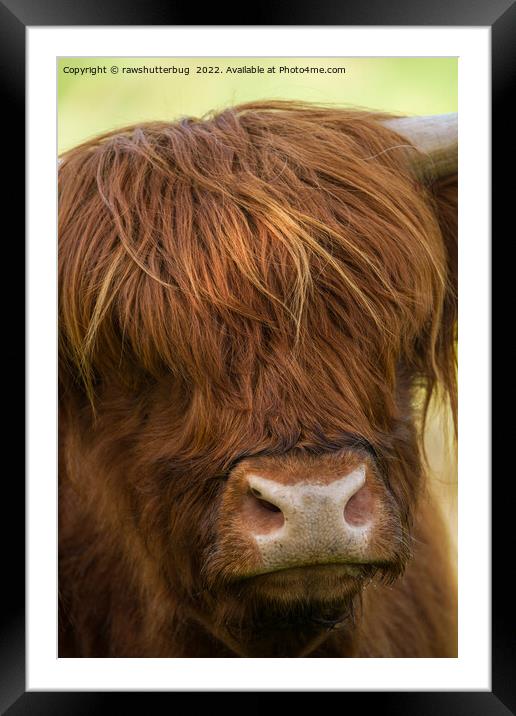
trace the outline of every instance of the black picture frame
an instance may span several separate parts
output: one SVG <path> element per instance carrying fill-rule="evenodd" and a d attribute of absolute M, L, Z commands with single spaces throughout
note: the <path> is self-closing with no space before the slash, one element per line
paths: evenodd
<path fill-rule="evenodd" d="M 334 1 L 261 3 L 250 8 L 247 17 L 238 22 L 231 6 L 202 9 L 168 0 L 89 0 L 88 4 L 66 0 L 0 0 L 0 66 L 5 124 L 4 171 L 8 183 L 4 192 L 12 217 L 25 217 L 24 192 L 25 100 L 25 28 L 39 26 L 153 25 L 192 26 L 201 14 L 204 25 L 244 25 L 480 26 L 491 27 L 492 51 L 492 143 L 493 209 L 492 235 L 504 248 L 504 263 L 507 271 L 505 231 L 514 229 L 512 183 L 506 180 L 506 168 L 512 145 L 507 118 L 512 116 L 509 105 L 516 75 L 516 5 L 513 0 L 391 0 L 355 0 L 338 4 Z M 516 637 L 514 592 L 508 584 L 507 564 L 513 543 L 514 501 L 508 493 L 515 481 L 498 475 L 492 486 L 492 691 L 412 692 L 347 692 L 343 695 L 347 710 L 360 703 L 360 709 L 377 707 L 383 714 L 495 716 L 516 713 Z M 119 698 L 131 698 L 131 706 L 150 712 L 159 699 L 174 697 L 168 693 L 116 693 L 108 692 L 25 692 L 25 491 L 23 475 L 14 462 L 4 483 L 4 509 L 13 519 L 4 544 L 0 652 L 0 708 L 11 716 L 22 714 L 86 714 L 120 707 Z M 24 320 L 10 310 L 4 314 L 4 330 L 8 336 L 8 382 L 24 385 L 23 360 L 15 357 L 14 347 L 24 345 Z M 502 291 L 512 283 L 502 278 L 492 285 L 492 329 L 502 325 L 503 310 L 511 298 Z M 509 442 L 509 425 L 506 420 L 491 437 L 492 455 L 502 454 Z M 511 375 L 509 359 L 504 349 L 492 352 L 492 375 Z M 12 266 L 20 267 L 24 261 L 24 240 L 11 229 Z M 26 305 L 20 280 L 9 300 L 20 306 Z M 15 428 L 23 422 L 11 408 L 11 428 Z M 25 404 L 18 392 L 16 404 Z M 22 221 L 14 222 L 21 234 Z M 493 393 L 492 410 L 497 406 Z"/>

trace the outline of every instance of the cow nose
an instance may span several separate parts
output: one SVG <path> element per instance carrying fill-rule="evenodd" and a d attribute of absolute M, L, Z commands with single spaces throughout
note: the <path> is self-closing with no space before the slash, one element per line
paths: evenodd
<path fill-rule="evenodd" d="M 265 571 L 312 564 L 352 561 L 366 547 L 373 514 L 373 496 L 366 482 L 366 468 L 363 464 L 348 474 L 327 484 L 302 483 L 287 485 L 256 474 L 247 475 L 248 494 L 245 498 L 243 523 L 258 547 Z"/>

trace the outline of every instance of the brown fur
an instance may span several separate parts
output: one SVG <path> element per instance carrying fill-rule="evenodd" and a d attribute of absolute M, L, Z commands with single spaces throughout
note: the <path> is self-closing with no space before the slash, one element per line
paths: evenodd
<path fill-rule="evenodd" d="M 88 142 L 64 155 L 59 178 L 60 466 L 60 656 L 452 656 L 456 654 L 455 589 L 448 563 L 445 532 L 426 496 L 419 434 L 426 401 L 439 385 L 455 403 L 456 249 L 456 175 L 427 188 L 413 180 L 405 141 L 379 123 L 381 115 L 277 102 L 243 105 L 200 120 L 138 125 Z M 242 459 L 258 455 L 288 460 L 289 455 L 321 455 L 367 443 L 394 503 L 403 537 L 388 574 L 361 581 L 341 604 L 330 589 L 326 606 L 288 598 L 265 601 L 254 584 L 239 589 L 206 568 L 216 549 L 225 481 Z M 227 548 L 224 563 L 238 567 L 239 553 Z"/>

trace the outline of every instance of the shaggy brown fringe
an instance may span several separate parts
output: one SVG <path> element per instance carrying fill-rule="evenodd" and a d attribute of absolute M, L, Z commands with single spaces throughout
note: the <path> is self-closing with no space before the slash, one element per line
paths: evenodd
<path fill-rule="evenodd" d="M 406 532 L 414 520 L 433 545 L 432 517 L 418 515 L 422 468 L 414 421 L 414 400 L 421 388 L 425 394 L 423 416 L 438 385 L 456 405 L 456 176 L 426 188 L 412 178 L 407 141 L 381 125 L 383 115 L 289 102 L 261 102 L 241 105 L 204 118 L 142 124 L 104 135 L 65 153 L 59 173 L 60 486 L 60 578 L 64 631 L 74 628 L 75 652 L 84 655 L 188 655 L 189 643 L 199 646 L 193 655 L 212 654 L 209 639 L 193 636 L 196 624 L 211 620 L 223 629 L 224 612 L 245 623 L 245 604 L 218 605 L 213 586 L 202 582 L 203 559 L 213 546 L 218 500 L 228 468 L 243 455 L 328 448 L 346 435 L 368 441 L 376 451 Z M 415 609 L 404 591 L 395 594 L 412 629 L 424 631 L 413 610 L 422 609 L 429 626 L 412 655 L 441 654 L 452 619 L 446 593 L 433 586 L 449 584 L 429 547 L 413 576 L 401 579 L 426 602 Z M 377 654 L 372 626 L 362 655 Z M 385 651 L 407 648 L 402 637 L 394 634 Z M 431 605 L 448 613 L 433 623 Z"/>
<path fill-rule="evenodd" d="M 130 383 L 141 368 L 157 378 L 167 372 L 210 391 L 214 388 L 243 407 L 255 407 L 256 391 L 250 383 L 259 379 L 260 369 L 249 364 L 249 344 L 263 353 L 257 358 L 267 366 L 295 362 L 297 356 L 318 352 L 312 338 L 314 326 L 325 332 L 329 347 L 320 358 L 328 363 L 335 325 L 345 332 L 345 342 L 352 345 L 348 398 L 363 406 L 362 385 L 392 383 L 400 356 L 421 375 L 429 394 L 439 382 L 456 398 L 455 370 L 450 335 L 455 325 L 454 262 L 447 262 L 440 228 L 453 234 L 454 206 L 446 203 L 433 212 L 427 189 L 413 183 L 406 159 L 406 142 L 378 124 L 381 115 L 310 107 L 294 102 L 244 104 L 203 121 L 187 119 L 177 123 L 149 123 L 102 136 L 65 154 L 60 172 L 60 296 L 62 353 L 73 376 L 79 371 L 91 400 L 96 379 L 112 371 Z M 264 334 L 272 339 L 261 346 Z"/>

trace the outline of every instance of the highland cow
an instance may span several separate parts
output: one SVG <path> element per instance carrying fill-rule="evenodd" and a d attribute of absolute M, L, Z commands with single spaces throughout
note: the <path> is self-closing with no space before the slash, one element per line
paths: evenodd
<path fill-rule="evenodd" d="M 426 485 L 422 431 L 431 396 L 456 403 L 457 146 L 455 117 L 399 118 L 368 112 L 286 102 L 255 102 L 202 118 L 141 124 L 101 136 L 64 154 L 59 171 L 60 482 L 59 493 L 60 656 L 107 657 L 453 657 L 457 652 L 456 590 L 444 523 Z"/>

